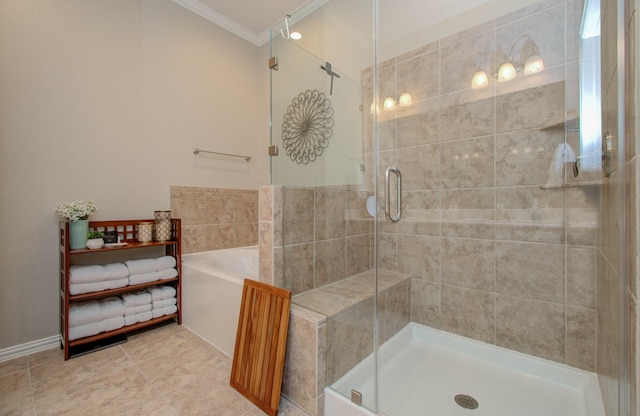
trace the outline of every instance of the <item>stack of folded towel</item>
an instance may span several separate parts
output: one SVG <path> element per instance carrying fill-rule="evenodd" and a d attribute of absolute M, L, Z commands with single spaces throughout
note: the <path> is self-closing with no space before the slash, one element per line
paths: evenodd
<path fill-rule="evenodd" d="M 152 312 L 151 294 L 145 289 L 136 292 L 126 293 L 122 295 L 123 304 L 125 308 L 124 315 L 124 325 L 131 325 L 140 322 L 144 322 L 152 319 Z"/>
<path fill-rule="evenodd" d="M 125 262 L 129 276 L 129 285 L 134 285 L 172 278 L 177 276 L 176 263 L 175 257 L 171 256 L 164 256 L 156 259 L 131 260 Z"/>
<path fill-rule="evenodd" d="M 129 271 L 125 265 L 121 263 L 103 265 L 74 265 L 70 267 L 70 283 L 69 294 L 75 295 L 112 289 L 123 287 L 129 285 Z"/>
<path fill-rule="evenodd" d="M 172 314 L 177 311 L 177 301 L 175 288 L 168 286 L 156 286 L 148 289 L 152 300 L 152 314 L 153 318 L 157 318 L 161 316 Z"/>
<path fill-rule="evenodd" d="M 69 341 L 101 333 L 118 329 L 124 326 L 124 318 L 125 308 L 122 301 L 119 297 L 109 297 L 99 300 L 71 303 L 69 310 Z"/>

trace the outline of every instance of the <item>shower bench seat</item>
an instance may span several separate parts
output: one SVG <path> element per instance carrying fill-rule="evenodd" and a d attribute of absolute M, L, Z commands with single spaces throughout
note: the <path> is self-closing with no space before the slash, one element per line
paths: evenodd
<path fill-rule="evenodd" d="M 324 388 L 337 380 L 354 366 L 373 352 L 373 330 L 375 279 L 373 269 L 365 272 L 292 296 L 289 336 L 282 393 L 290 400 L 310 414 L 316 416 L 323 416 Z M 388 271 L 380 271 L 378 282 L 379 294 L 378 298 L 379 338 L 382 344 L 410 322 L 411 279 L 409 275 Z"/>

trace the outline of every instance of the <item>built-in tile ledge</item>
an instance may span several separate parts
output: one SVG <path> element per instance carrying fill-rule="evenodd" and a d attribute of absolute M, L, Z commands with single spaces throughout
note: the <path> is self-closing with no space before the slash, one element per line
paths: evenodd
<path fill-rule="evenodd" d="M 292 296 L 292 304 L 297 308 L 293 310 L 301 313 L 303 309 L 313 313 L 308 317 L 319 324 L 323 323 L 327 319 L 340 313 L 356 305 L 361 302 L 373 297 L 375 289 L 375 278 L 374 269 L 364 272 L 321 287 Z M 382 291 L 411 278 L 409 275 L 400 273 L 381 270 L 379 274 L 378 289 Z"/>

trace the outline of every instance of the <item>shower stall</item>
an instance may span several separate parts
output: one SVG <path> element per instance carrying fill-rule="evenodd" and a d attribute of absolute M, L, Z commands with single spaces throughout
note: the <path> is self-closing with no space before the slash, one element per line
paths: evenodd
<path fill-rule="evenodd" d="M 616 107 L 624 86 L 610 81 L 615 73 L 615 48 L 599 48 L 619 35 L 615 12 L 622 2 L 610 0 L 312 0 L 286 18 L 271 31 L 271 144 L 278 154 L 272 157 L 271 186 L 261 192 L 261 270 L 268 269 L 273 282 L 293 292 L 291 329 L 283 394 L 312 415 L 330 414 L 337 401 L 353 408 L 354 414 L 460 414 L 477 407 L 477 414 L 530 414 L 504 403 L 504 396 L 546 404 L 537 414 L 625 415 L 625 365 L 624 240 L 621 236 L 624 180 L 616 176 L 619 160 L 624 161 L 623 120 Z M 566 390 L 535 384 L 555 373 L 554 386 L 567 382 Z M 582 391 L 577 411 L 565 392 Z M 518 382 L 501 376 L 520 369 Z M 436 403 L 432 393 L 442 394 L 445 404 Z"/>

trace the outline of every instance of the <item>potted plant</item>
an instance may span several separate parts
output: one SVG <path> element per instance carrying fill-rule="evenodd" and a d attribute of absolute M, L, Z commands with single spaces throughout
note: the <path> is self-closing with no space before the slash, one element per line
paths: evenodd
<path fill-rule="evenodd" d="M 93 231 L 88 233 L 87 238 L 88 238 L 86 244 L 87 248 L 92 249 L 99 249 L 103 247 L 104 245 L 104 238 L 103 240 L 104 234 L 101 232 L 97 231 Z"/>
<path fill-rule="evenodd" d="M 88 217 L 97 210 L 97 207 L 93 201 L 86 201 L 78 200 L 71 202 L 63 202 L 56 205 L 55 212 L 61 217 L 69 221 L 69 245 L 71 249 L 80 249 L 85 247 L 86 245 L 88 233 Z"/>

